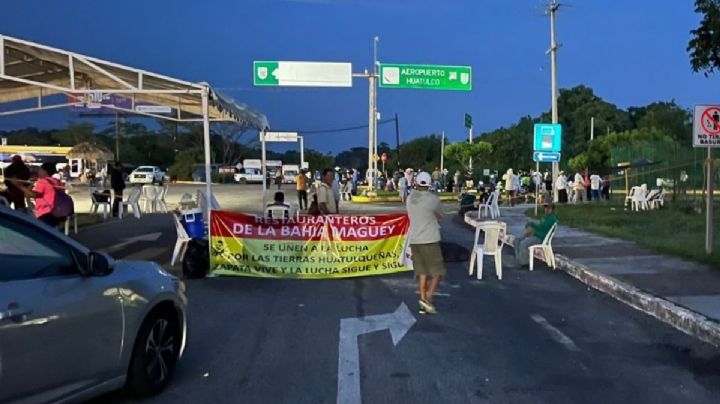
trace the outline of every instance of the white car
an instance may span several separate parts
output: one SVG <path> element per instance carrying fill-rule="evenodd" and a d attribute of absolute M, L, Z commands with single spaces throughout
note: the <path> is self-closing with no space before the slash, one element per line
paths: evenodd
<path fill-rule="evenodd" d="M 78 402 L 123 387 L 134 395 L 152 395 L 161 391 L 168 383 L 185 348 L 187 299 L 184 282 L 164 271 L 156 262 L 116 260 L 102 253 L 92 251 L 68 237 L 30 217 L 0 205 L 0 329 L 0 403 Z"/>
<path fill-rule="evenodd" d="M 156 166 L 140 166 L 131 173 L 129 177 L 129 182 L 132 184 L 162 184 L 165 178 L 165 172 Z"/>
<path fill-rule="evenodd" d="M 234 175 L 235 181 L 241 184 L 252 183 L 262 183 L 263 179 L 262 170 L 255 168 L 241 168 L 238 173 Z"/>

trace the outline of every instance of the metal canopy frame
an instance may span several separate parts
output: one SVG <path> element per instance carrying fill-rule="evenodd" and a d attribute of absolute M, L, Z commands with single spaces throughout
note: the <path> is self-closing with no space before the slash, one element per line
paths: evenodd
<path fill-rule="evenodd" d="M 264 115 L 213 90 L 207 82 L 194 83 L 68 51 L 0 34 L 0 104 L 14 104 L 20 101 L 36 100 L 36 106 L 1 110 L 0 116 L 55 109 L 73 106 L 98 104 L 105 94 L 117 94 L 131 99 L 131 109 L 113 105 L 101 104 L 105 108 L 176 122 L 203 122 L 207 207 L 212 206 L 210 135 L 209 124 L 214 121 L 234 121 L 262 131 L 270 126 Z M 158 114 L 135 110 L 135 102 L 173 107 L 177 113 L 173 116 Z M 58 95 L 82 99 L 76 102 L 46 102 L 46 98 Z"/>

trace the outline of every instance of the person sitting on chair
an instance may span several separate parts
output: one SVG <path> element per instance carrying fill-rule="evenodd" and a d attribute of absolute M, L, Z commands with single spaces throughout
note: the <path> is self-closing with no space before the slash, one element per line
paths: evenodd
<path fill-rule="evenodd" d="M 517 264 L 521 266 L 529 266 L 529 247 L 533 245 L 541 244 L 549 231 L 558 220 L 555 211 L 555 205 L 551 203 L 545 205 L 545 218 L 539 223 L 535 223 L 531 222 L 527 224 L 523 235 L 515 239 L 515 246 L 514 251 Z"/>
<path fill-rule="evenodd" d="M 285 214 L 285 218 L 289 218 L 289 212 L 290 206 L 284 203 L 284 192 L 279 191 L 274 194 L 274 201 L 266 206 L 267 217 L 272 218 L 272 208 L 286 208 Z"/>

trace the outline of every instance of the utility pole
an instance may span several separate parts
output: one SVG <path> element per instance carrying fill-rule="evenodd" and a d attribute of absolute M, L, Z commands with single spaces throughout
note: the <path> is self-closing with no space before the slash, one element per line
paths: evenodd
<path fill-rule="evenodd" d="M 444 178 L 444 157 L 445 137 L 445 133 L 446 132 L 442 131 L 441 140 L 441 147 L 440 166 L 440 171 L 443 175 L 443 180 Z"/>
<path fill-rule="evenodd" d="M 353 77 L 367 77 L 369 81 L 369 112 L 368 135 L 368 169 L 366 179 L 368 182 L 368 191 L 372 191 L 375 187 L 375 179 L 377 171 L 377 120 L 378 116 L 377 107 L 377 84 L 378 72 L 377 49 L 380 37 L 376 36 L 373 39 L 373 68 L 371 72 L 366 69 L 363 74 L 353 74 Z"/>
<path fill-rule="evenodd" d="M 468 129 L 469 143 L 470 144 L 474 143 L 473 142 L 473 133 L 472 135 L 473 130 L 473 126 L 472 123 Z M 473 173 L 473 160 L 471 156 L 469 160 L 469 166 L 470 176 L 472 179 Z"/>
<path fill-rule="evenodd" d="M 399 118 L 397 113 L 395 113 L 395 126 L 396 138 L 397 158 L 397 167 L 400 167 L 400 155 L 399 134 Z"/>
<path fill-rule="evenodd" d="M 119 139 L 120 135 L 119 128 L 119 114 L 116 110 L 115 115 L 115 149 L 116 147 L 115 154 L 115 159 L 116 161 L 120 161 L 120 143 Z"/>
<path fill-rule="evenodd" d="M 368 136 L 368 170 L 366 176 L 368 184 L 368 191 L 372 191 L 374 188 L 375 177 L 374 164 L 374 139 L 375 105 L 374 106 L 376 86 L 375 85 L 375 78 L 374 74 L 365 72 L 368 74 L 369 88 L 369 113 Z"/>
<path fill-rule="evenodd" d="M 556 15 L 560 5 L 556 0 L 552 0 L 548 7 L 547 12 L 550 16 L 550 47 L 549 51 L 551 59 L 551 66 L 552 118 L 552 123 L 557 124 L 559 119 L 558 116 L 558 108 L 557 104 L 558 98 L 557 60 L 557 55 L 558 47 L 556 35 Z M 552 163 L 553 195 L 553 200 L 558 201 L 558 191 L 556 185 L 559 169 L 559 163 L 555 162 Z"/>
<path fill-rule="evenodd" d="M 594 117 L 591 117 L 591 121 L 590 136 L 590 140 L 593 141 L 594 139 Z"/>

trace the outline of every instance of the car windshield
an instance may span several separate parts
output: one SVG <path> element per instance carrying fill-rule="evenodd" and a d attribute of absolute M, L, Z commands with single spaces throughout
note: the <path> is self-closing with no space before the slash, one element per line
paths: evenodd
<path fill-rule="evenodd" d="M 140 167 L 135 170 L 137 172 L 154 172 L 153 167 Z"/>

